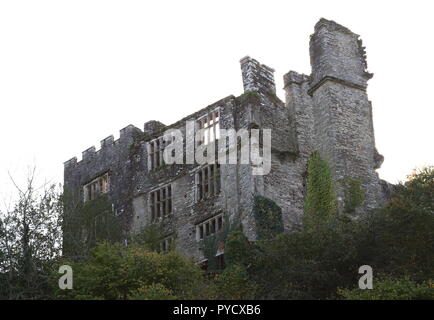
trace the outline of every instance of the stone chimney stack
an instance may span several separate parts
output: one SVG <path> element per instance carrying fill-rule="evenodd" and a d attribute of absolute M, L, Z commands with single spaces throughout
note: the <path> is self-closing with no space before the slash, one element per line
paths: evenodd
<path fill-rule="evenodd" d="M 276 94 L 276 91 L 274 79 L 274 69 L 260 63 L 256 60 L 246 56 L 240 60 L 244 90 L 245 92 L 247 91 L 267 93 Z"/>

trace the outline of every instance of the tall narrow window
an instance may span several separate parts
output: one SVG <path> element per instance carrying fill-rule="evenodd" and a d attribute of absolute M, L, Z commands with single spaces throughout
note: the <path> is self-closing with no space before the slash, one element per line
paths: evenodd
<path fill-rule="evenodd" d="M 160 243 L 160 249 L 162 252 L 166 252 L 172 250 L 174 245 L 174 237 L 172 236 L 171 236 L 164 238 Z"/>
<path fill-rule="evenodd" d="M 205 144 L 205 145 L 209 143 L 219 139 L 220 134 L 219 121 L 220 117 L 219 116 L 219 112 L 220 111 L 216 110 L 211 112 L 197 120 L 196 125 L 197 129 L 201 132 L 198 142 L 197 140 L 198 145 Z"/>
<path fill-rule="evenodd" d="M 165 217 L 172 213 L 172 189 L 170 184 L 165 186 L 154 191 L 150 192 L 149 199 L 149 205 L 151 217 L 151 221 L 155 221 Z"/>
<path fill-rule="evenodd" d="M 198 170 L 196 174 L 197 200 L 201 200 L 210 197 L 219 193 L 220 191 L 220 168 L 219 164 L 212 164 Z"/>
<path fill-rule="evenodd" d="M 163 138 L 163 136 L 162 136 L 150 141 L 149 141 L 147 145 L 148 159 L 148 169 L 151 170 L 163 165 L 164 165 L 164 158 L 163 156 L 164 148 L 166 144 Z"/>

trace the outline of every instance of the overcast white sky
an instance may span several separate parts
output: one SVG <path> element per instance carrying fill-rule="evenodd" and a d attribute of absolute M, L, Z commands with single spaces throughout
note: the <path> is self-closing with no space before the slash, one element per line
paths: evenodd
<path fill-rule="evenodd" d="M 95 1 L 38 1 L 2 0 L 0 4 L 0 125 L 1 148 L 0 167 L 0 199 L 11 193 L 8 171 L 20 181 L 28 166 L 37 165 L 39 178 L 61 182 L 63 178 L 63 162 L 77 155 L 80 160 L 82 151 L 94 144 L 99 150 L 99 141 L 112 133 L 117 139 L 120 129 L 131 123 L 142 129 L 144 122 L 154 119 L 169 124 L 230 94 L 238 95 L 242 93 L 239 59 L 248 55 L 274 68 L 279 95 L 283 100 L 282 75 L 291 70 L 310 74 L 308 42 L 314 26 L 320 17 L 334 20 L 361 35 L 367 50 L 369 71 L 375 74 L 369 84 L 368 95 L 372 99 L 377 149 L 386 157 L 379 176 L 391 182 L 402 180 L 416 167 L 434 163 L 432 82 L 434 73 L 433 44 L 434 21 L 429 1 L 252 1 Z"/>

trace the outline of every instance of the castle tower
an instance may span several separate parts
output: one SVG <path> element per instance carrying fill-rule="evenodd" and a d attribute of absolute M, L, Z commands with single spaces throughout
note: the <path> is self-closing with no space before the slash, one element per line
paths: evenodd
<path fill-rule="evenodd" d="M 332 168 L 340 211 L 344 210 L 346 202 L 349 198 L 348 181 L 359 181 L 364 194 L 364 201 L 358 210 L 363 209 L 371 209 L 377 207 L 382 198 L 380 181 L 375 170 L 381 165 L 382 157 L 376 152 L 373 125 L 371 103 L 368 99 L 366 91 L 368 81 L 372 76 L 367 70 L 365 51 L 359 36 L 348 29 L 332 21 L 321 19 L 315 26 L 315 30 L 310 40 L 310 55 L 312 71 L 308 93 L 312 97 L 313 117 L 313 149 L 319 151 L 322 157 L 328 161 Z"/>

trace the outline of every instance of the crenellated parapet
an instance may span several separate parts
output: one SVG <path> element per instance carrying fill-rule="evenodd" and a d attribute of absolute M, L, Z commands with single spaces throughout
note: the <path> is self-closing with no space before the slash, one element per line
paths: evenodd
<path fill-rule="evenodd" d="M 102 140 L 101 141 L 100 143 L 101 149 L 110 147 L 114 145 L 114 137 L 115 136 L 111 135 Z"/>
<path fill-rule="evenodd" d="M 100 149 L 97 151 L 95 146 L 92 146 L 82 152 L 82 160 L 77 162 L 77 157 L 74 157 L 64 163 L 64 168 L 69 170 L 84 163 L 88 164 L 91 162 L 99 162 L 104 161 L 104 157 L 113 157 L 117 153 L 128 148 L 134 140 L 135 136 L 143 132 L 138 128 L 133 125 L 129 125 L 124 128 L 120 130 L 120 134 L 119 139 L 115 140 L 113 134 L 101 140 L 100 145 Z"/>
<path fill-rule="evenodd" d="M 65 168 L 72 167 L 76 166 L 77 164 L 77 157 L 74 157 L 70 159 L 69 160 L 64 162 L 64 166 Z"/>

